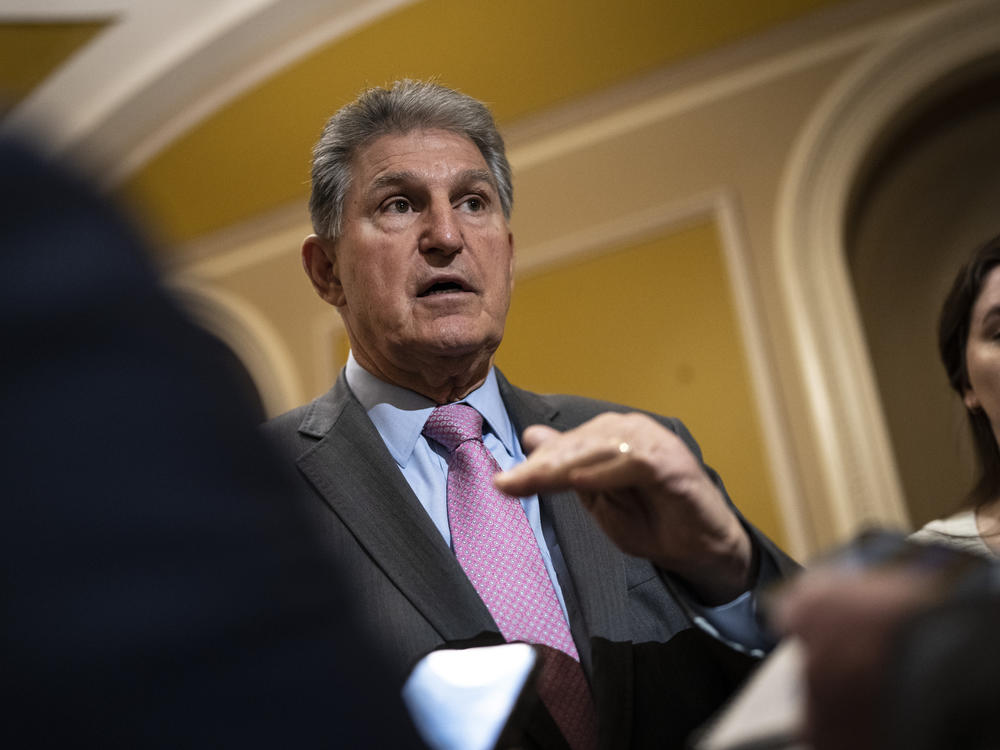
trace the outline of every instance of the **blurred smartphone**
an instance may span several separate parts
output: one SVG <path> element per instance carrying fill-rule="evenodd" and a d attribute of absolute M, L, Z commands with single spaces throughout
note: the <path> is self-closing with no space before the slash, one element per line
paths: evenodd
<path fill-rule="evenodd" d="M 417 729 L 426 744 L 433 750 L 492 750 L 503 747 L 524 704 L 532 700 L 534 682 L 539 665 L 538 654 L 530 644 L 513 643 L 492 646 L 434 651 L 419 661 L 403 687 L 403 697 Z"/>

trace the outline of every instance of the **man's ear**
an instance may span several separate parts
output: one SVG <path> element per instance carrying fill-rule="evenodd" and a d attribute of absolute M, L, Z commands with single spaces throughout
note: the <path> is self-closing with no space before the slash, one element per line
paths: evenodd
<path fill-rule="evenodd" d="M 339 307 L 345 305 L 345 298 L 339 275 L 336 252 L 333 242 L 322 238 L 312 233 L 303 242 L 301 253 L 303 267 L 320 297 L 330 304 Z"/>

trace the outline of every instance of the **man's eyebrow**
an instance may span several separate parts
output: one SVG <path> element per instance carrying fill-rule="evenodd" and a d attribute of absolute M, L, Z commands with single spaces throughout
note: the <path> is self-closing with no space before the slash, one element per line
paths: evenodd
<path fill-rule="evenodd" d="M 495 187 L 495 181 L 491 172 L 485 169 L 469 169 L 471 170 L 466 170 L 460 174 L 460 181 L 468 183 L 479 181 L 489 183 L 490 185 Z"/>
<path fill-rule="evenodd" d="M 386 188 L 391 188 L 411 183 L 417 180 L 416 176 L 413 172 L 404 170 L 384 173 L 375 178 L 369 185 L 368 192 L 372 192 L 379 191 Z"/>

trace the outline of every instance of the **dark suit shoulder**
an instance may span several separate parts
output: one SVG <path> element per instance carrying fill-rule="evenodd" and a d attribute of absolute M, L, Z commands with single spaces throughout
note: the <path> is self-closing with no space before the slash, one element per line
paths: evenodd
<path fill-rule="evenodd" d="M 271 436 L 280 436 L 298 432 L 299 428 L 313 402 L 310 402 L 299 406 L 265 421 L 260 427 L 261 431 L 266 435 Z"/>
<path fill-rule="evenodd" d="M 304 437 L 299 433 L 299 428 L 311 404 L 305 404 L 268 420 L 259 427 L 264 438 L 282 455 L 297 457 L 304 449 Z"/>
<path fill-rule="evenodd" d="M 321 401 L 325 397 L 321 397 L 270 419 L 259 426 L 263 437 L 279 454 L 297 461 L 305 453 L 321 438 L 325 435 L 326 430 L 318 429 L 316 415 L 323 412 Z"/>
<path fill-rule="evenodd" d="M 272 442 L 285 449 L 295 446 L 301 448 L 309 445 L 323 437 L 330 431 L 344 409 L 353 398 L 342 373 L 330 390 L 309 402 L 270 419 L 261 426 L 262 433 Z"/>
<path fill-rule="evenodd" d="M 501 372 L 497 371 L 498 382 L 502 395 L 509 406 L 514 405 L 518 408 L 531 410 L 536 416 L 544 415 L 556 423 L 565 422 L 580 424 L 604 412 L 615 412 L 620 413 L 637 412 L 644 413 L 667 425 L 680 424 L 678 419 L 664 416 L 623 404 L 571 394 L 541 394 L 520 388 L 510 383 Z"/>
<path fill-rule="evenodd" d="M 501 391 L 510 406 L 514 401 L 518 406 L 528 406 L 537 418 L 543 414 L 547 422 L 557 429 L 571 429 L 601 414 L 609 412 L 620 413 L 636 412 L 644 414 L 654 419 L 676 434 L 700 457 L 700 450 L 690 433 L 679 419 L 618 403 L 569 394 L 539 394 L 516 387 L 505 380 L 501 380 Z"/>
<path fill-rule="evenodd" d="M 627 405 L 618 403 L 568 394 L 548 394 L 541 397 L 550 403 L 568 418 L 577 419 L 584 421 L 606 412 L 624 413 L 636 412 L 645 414 L 663 423 L 680 424 L 679 419 L 662 415 L 642 409 Z"/>

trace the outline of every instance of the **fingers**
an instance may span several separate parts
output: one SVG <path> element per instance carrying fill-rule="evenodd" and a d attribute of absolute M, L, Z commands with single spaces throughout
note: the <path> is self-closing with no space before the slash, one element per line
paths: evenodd
<path fill-rule="evenodd" d="M 606 492 L 649 483 L 653 477 L 647 465 L 629 454 L 632 451 L 624 451 L 613 445 L 611 455 L 605 459 L 592 464 L 575 467 L 569 471 L 569 478 L 574 488 L 582 492 Z"/>
<path fill-rule="evenodd" d="M 606 469 L 607 464 L 624 457 L 617 451 L 617 444 L 604 441 L 588 441 L 584 442 L 570 441 L 562 442 L 557 439 L 546 437 L 546 441 L 533 451 L 525 461 L 508 471 L 498 474 L 494 479 L 496 486 L 509 494 L 521 496 L 578 487 L 584 489 L 577 483 L 580 472 L 592 467 L 598 472 Z M 587 480 L 593 482 L 594 473 L 588 473 Z"/>
<path fill-rule="evenodd" d="M 640 421 L 653 421 L 639 415 L 613 415 L 601 416 L 565 434 L 539 424 L 526 429 L 522 438 L 524 447 L 531 452 L 526 461 L 495 478 L 496 486 L 504 492 L 521 496 L 541 492 L 572 488 L 582 490 L 610 490 L 650 481 L 652 473 L 638 459 L 638 451 L 632 446 L 636 440 L 646 440 L 638 427 L 649 428 Z M 673 437 L 668 431 L 656 425 L 658 429 Z"/>

